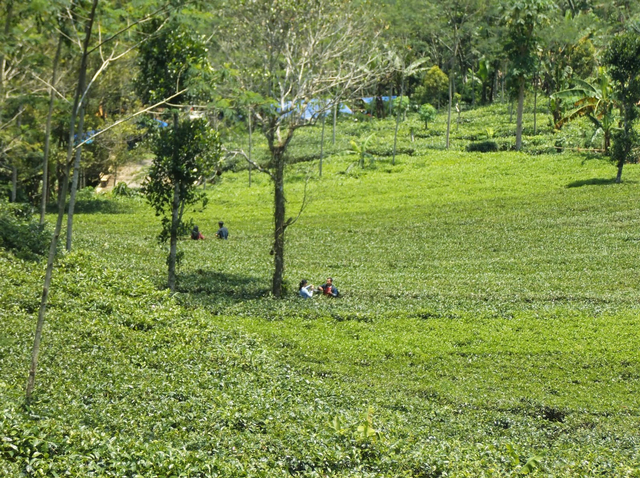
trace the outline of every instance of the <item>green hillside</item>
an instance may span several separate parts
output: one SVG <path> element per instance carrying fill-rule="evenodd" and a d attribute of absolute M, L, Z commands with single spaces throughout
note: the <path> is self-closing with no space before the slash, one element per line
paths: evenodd
<path fill-rule="evenodd" d="M 189 213 L 208 239 L 180 241 L 181 261 L 176 295 L 166 292 L 166 249 L 155 241 L 161 224 L 141 197 L 97 200 L 75 219 L 74 253 L 61 255 L 55 271 L 34 402 L 25 408 L 23 398 L 43 273 L 43 264 L 21 261 L 4 251 L 0 258 L 0 476 L 192 477 L 231 476 L 443 477 L 516 476 L 640 476 L 640 369 L 638 328 L 640 324 L 638 164 L 625 165 L 622 184 L 612 184 L 616 169 L 605 159 L 576 152 L 549 155 L 550 130 L 539 117 L 544 141 L 530 135 L 527 152 L 467 153 L 464 146 L 488 134 L 484 119 L 507 109 L 497 106 L 465 113 L 451 150 L 443 150 L 443 115 L 427 133 L 411 116 L 401 129 L 400 154 L 391 165 L 393 122 L 340 120 L 335 147 L 327 134 L 322 178 L 317 175 L 319 127 L 300 130 L 292 147 L 286 185 L 288 215 L 296 217 L 305 193 L 310 202 L 287 234 L 285 275 L 288 295 L 280 301 L 270 297 L 273 192 L 267 177 L 253 171 L 251 188 L 245 166 L 236 163 L 209 191 L 209 208 Z M 297 284 L 303 277 L 319 285 L 330 275 L 342 294 L 338 299 L 296 297 Z M 361 170 L 347 151 L 350 141 L 372 133 L 374 161 Z M 491 122 L 492 135 L 507 144 L 513 127 L 505 113 Z M 230 229 L 229 241 L 217 241 L 212 237 L 221 218 Z M 565 146 L 578 148 L 580 137 L 567 128 Z"/>

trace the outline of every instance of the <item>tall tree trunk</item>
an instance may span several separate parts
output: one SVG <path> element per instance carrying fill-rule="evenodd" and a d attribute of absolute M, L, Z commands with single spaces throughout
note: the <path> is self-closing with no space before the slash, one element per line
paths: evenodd
<path fill-rule="evenodd" d="M 252 158 L 252 111 L 250 107 L 248 115 L 248 128 L 249 138 L 248 153 L 248 157 L 251 162 Z M 249 187 L 251 187 L 252 181 L 252 165 L 250 161 L 248 172 Z"/>
<path fill-rule="evenodd" d="M 325 125 L 325 121 L 326 117 L 323 113 L 322 120 L 321 142 L 320 148 L 320 152 L 319 171 L 319 177 L 322 177 L 323 155 L 324 151 L 324 145 Z"/>
<path fill-rule="evenodd" d="M 475 71 L 475 64 L 474 67 L 472 69 L 472 75 L 471 79 L 472 85 L 472 104 L 471 106 L 473 110 L 475 107 L 476 101 L 475 82 L 475 74 L 474 69 Z"/>
<path fill-rule="evenodd" d="M 177 180 L 174 189 L 172 207 L 171 227 L 170 232 L 170 248 L 168 260 L 168 286 L 171 292 L 175 292 L 176 282 L 176 270 L 177 248 L 178 225 L 179 221 L 180 199 L 180 189 Z M 179 122 L 178 113 L 174 111 L 173 116 L 173 131 L 176 144 L 177 140 Z M 178 155 L 177 143 L 174 148 L 173 154 Z M 176 164 L 178 160 L 174 160 L 174 164 Z"/>
<path fill-rule="evenodd" d="M 400 120 L 400 108 L 398 108 L 398 111 L 396 115 L 396 122 L 394 134 L 393 156 L 392 157 L 392 165 L 395 165 L 395 161 L 397 144 L 397 138 Z M 404 81 L 402 81 L 401 86 L 400 101 L 402 101 L 402 97 L 404 93 Z M 400 105 L 402 104 L 401 102 Z"/>
<path fill-rule="evenodd" d="M 498 86 L 499 84 L 498 71 L 497 66 L 495 69 L 494 67 L 493 77 L 492 88 L 491 86 L 490 103 L 496 102 L 495 101 L 497 97 Z"/>
<path fill-rule="evenodd" d="M 67 252 L 71 252 L 72 244 L 72 233 L 74 213 L 75 204 L 80 172 L 80 165 L 82 150 L 81 146 L 76 150 L 70 194 L 69 205 L 67 219 L 67 225 L 66 248 Z M 77 137 L 79 142 L 83 142 L 84 126 L 85 107 L 81 106 L 79 115 L 78 132 Z"/>
<path fill-rule="evenodd" d="M 180 203 L 180 195 L 179 186 L 177 183 L 174 187 L 174 192 L 172 204 L 172 219 L 170 235 L 170 249 L 168 261 L 168 286 L 171 292 L 175 292 L 176 288 L 176 270 L 177 248 L 178 227 Z"/>
<path fill-rule="evenodd" d="M 517 112 L 517 118 L 516 141 L 516 150 L 520 151 L 522 147 L 522 140 L 523 118 L 524 95 L 525 87 L 525 82 L 524 78 L 520 78 L 519 83 L 519 90 Z"/>
<path fill-rule="evenodd" d="M 449 92 L 448 115 L 447 121 L 446 140 L 446 149 L 449 149 L 450 145 L 450 138 L 451 116 L 452 104 L 453 94 L 452 90 L 453 76 L 453 71 L 451 71 L 449 82 Z"/>
<path fill-rule="evenodd" d="M 11 0 L 7 2 L 6 11 L 5 23 L 3 32 L 4 36 L 3 40 L 6 42 L 8 38 L 11 31 L 11 24 L 13 13 L 13 1 Z M 6 58 L 4 54 L 0 54 L 0 109 L 3 104 L 4 97 L 5 91 L 5 76 Z M 1 114 L 1 108 L 0 111 Z"/>
<path fill-rule="evenodd" d="M 333 109 L 333 120 L 332 141 L 332 145 L 335 146 L 336 142 L 336 130 L 337 116 L 339 105 L 339 101 L 337 101 Z"/>
<path fill-rule="evenodd" d="M 16 202 L 17 194 L 17 168 L 15 164 L 12 164 L 11 167 L 11 189 L 10 200 L 11 204 Z"/>
<path fill-rule="evenodd" d="M 11 166 L 11 187 L 10 202 L 15 203 L 17 199 L 17 166 L 14 159 Z M 17 127 L 19 131 L 21 128 L 21 122 L 23 106 L 20 104 L 17 120 Z"/>
<path fill-rule="evenodd" d="M 534 78 L 534 101 L 533 122 L 533 131 L 534 137 L 537 133 L 537 98 L 538 84 L 538 80 L 537 71 L 536 74 Z"/>
<path fill-rule="evenodd" d="M 617 168 L 617 173 L 615 182 L 618 184 L 621 183 L 621 179 L 624 163 L 624 159 L 622 159 L 618 161 Z"/>
<path fill-rule="evenodd" d="M 50 147 L 51 128 L 55 94 L 54 88 L 55 88 L 57 80 L 57 74 L 63 41 L 63 36 L 60 34 L 56 51 L 54 58 L 53 65 L 52 79 L 50 88 L 50 97 L 45 129 L 45 133 L 43 159 L 43 169 L 42 192 L 40 215 L 40 225 L 44 224 L 46 210 L 48 191 L 48 174 L 49 176 L 48 166 Z"/>
<path fill-rule="evenodd" d="M 50 287 L 54 260 L 63 220 L 70 170 L 71 161 L 73 154 L 73 142 L 75 134 L 75 124 L 78 107 L 86 76 L 88 49 L 98 0 L 93 0 L 91 11 L 85 27 L 85 38 L 83 44 L 83 53 L 79 70 L 78 85 L 75 93 L 73 106 L 71 112 L 69 131 L 69 138 L 67 154 L 65 165 L 65 173 L 58 200 L 58 215 L 56 225 L 50 247 L 41 301 L 32 351 L 31 365 L 26 390 L 26 403 L 30 404 L 32 393 L 34 388 L 41 340 L 45 317 L 49 289 Z"/>
<path fill-rule="evenodd" d="M 274 227 L 274 243 L 273 247 L 274 259 L 274 272 L 272 286 L 272 294 L 279 299 L 282 295 L 282 290 L 284 270 L 284 252 L 286 223 L 285 218 L 284 172 L 285 163 L 282 151 L 277 150 L 273 152 L 274 166 L 274 185 L 275 189 L 274 193 Z"/>

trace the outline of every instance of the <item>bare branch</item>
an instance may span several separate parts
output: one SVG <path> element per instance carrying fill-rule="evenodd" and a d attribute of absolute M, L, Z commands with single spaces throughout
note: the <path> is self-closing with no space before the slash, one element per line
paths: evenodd
<path fill-rule="evenodd" d="M 311 200 L 307 193 L 309 180 L 310 180 L 310 176 L 307 176 L 305 182 L 302 202 L 299 210 L 297 215 L 295 219 L 290 217 L 285 223 L 285 227 L 288 227 L 294 225 L 300 217 L 308 205 L 310 204 Z"/>
<path fill-rule="evenodd" d="M 17 111 L 19 112 L 15 114 L 13 118 L 1 125 L 0 126 L 0 131 L 11 124 L 13 122 L 22 114 L 22 111 Z"/>
<path fill-rule="evenodd" d="M 234 150 L 229 150 L 223 146 L 222 149 L 225 153 L 226 157 L 230 158 L 234 158 L 238 156 L 244 157 L 246 161 L 254 167 L 260 172 L 269 175 L 272 180 L 275 180 L 275 176 L 268 170 L 264 168 L 254 161 L 250 159 L 246 153 L 242 149 Z"/>
<path fill-rule="evenodd" d="M 169 9 L 170 5 L 168 2 L 161 7 L 155 11 L 136 21 L 123 28 L 109 37 L 103 41 L 101 40 L 98 45 L 88 51 L 88 54 L 90 54 L 98 49 L 100 49 L 102 46 L 116 38 L 123 33 L 129 30 L 135 26 L 148 21 L 160 13 L 165 11 Z M 163 25 L 166 23 L 164 21 Z"/>
<path fill-rule="evenodd" d="M 110 63 L 114 62 L 121 58 L 140 46 L 143 43 L 147 41 L 150 37 L 147 37 L 127 49 L 123 52 L 119 54 L 114 56 L 113 50 L 110 57 L 105 60 L 103 58 L 103 63 L 94 75 L 85 89 L 81 98 L 78 104 L 78 111 L 84 102 L 85 98 L 89 91 L 91 87 L 100 74 L 108 67 Z M 168 19 L 167 18 L 160 26 L 156 31 L 158 31 L 167 23 Z M 101 54 L 102 57 L 102 51 Z"/>
<path fill-rule="evenodd" d="M 139 115 L 149 111 L 158 106 L 164 104 L 171 99 L 184 93 L 188 90 L 186 88 L 165 99 L 149 107 L 139 111 L 123 119 L 116 122 L 101 130 L 97 132 L 93 135 L 75 146 L 73 150 L 75 152 L 79 148 L 85 144 L 90 141 L 116 126 L 124 122 L 126 122 Z"/>
<path fill-rule="evenodd" d="M 68 103 L 70 103 L 70 101 L 60 92 L 52 85 L 47 81 L 41 78 L 33 72 L 31 72 L 32 76 L 37 80 L 43 83 L 44 84 L 53 91 L 55 92 L 55 94 L 64 100 Z"/>

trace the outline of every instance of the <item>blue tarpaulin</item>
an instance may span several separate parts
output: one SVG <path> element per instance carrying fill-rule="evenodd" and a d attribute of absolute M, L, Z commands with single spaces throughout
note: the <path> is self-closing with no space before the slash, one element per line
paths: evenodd
<path fill-rule="evenodd" d="M 312 100 L 306 104 L 306 107 L 302 113 L 303 119 L 308 120 L 320 116 L 320 113 L 324 106 L 321 100 Z M 353 112 L 348 106 L 343 103 L 340 103 L 338 111 L 339 113 L 348 114 L 353 114 Z M 302 112 L 300 110 L 302 106 L 300 106 L 293 109 L 295 111 L 299 114 Z M 324 111 L 324 116 L 331 114 L 331 109 Z M 290 103 L 285 107 L 290 108 Z"/>
<path fill-rule="evenodd" d="M 373 102 L 376 98 L 380 98 L 382 101 L 387 102 L 389 101 L 389 96 L 382 96 L 380 97 L 365 97 L 360 99 L 364 102 L 364 103 L 369 104 Z M 393 100 L 397 99 L 397 96 L 393 96 L 392 95 L 391 100 Z"/>
<path fill-rule="evenodd" d="M 93 140 L 88 138 L 90 138 L 99 132 L 101 130 L 91 130 L 84 133 L 81 140 L 78 140 L 78 134 L 74 135 L 74 140 L 76 145 L 84 141 L 84 144 L 92 144 Z"/>

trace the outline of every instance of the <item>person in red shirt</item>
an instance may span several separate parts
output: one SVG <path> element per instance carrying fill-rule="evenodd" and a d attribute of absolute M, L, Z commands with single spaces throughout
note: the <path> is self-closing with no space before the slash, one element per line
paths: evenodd
<path fill-rule="evenodd" d="M 196 240 L 201 240 L 205 239 L 204 235 L 201 232 L 200 233 L 197 225 L 195 225 L 191 233 L 191 239 Z"/>
<path fill-rule="evenodd" d="M 331 277 L 327 277 L 326 283 L 319 287 L 319 292 L 321 291 L 324 295 L 336 297 L 338 297 L 339 293 L 338 289 L 333 285 L 333 281 Z"/>

